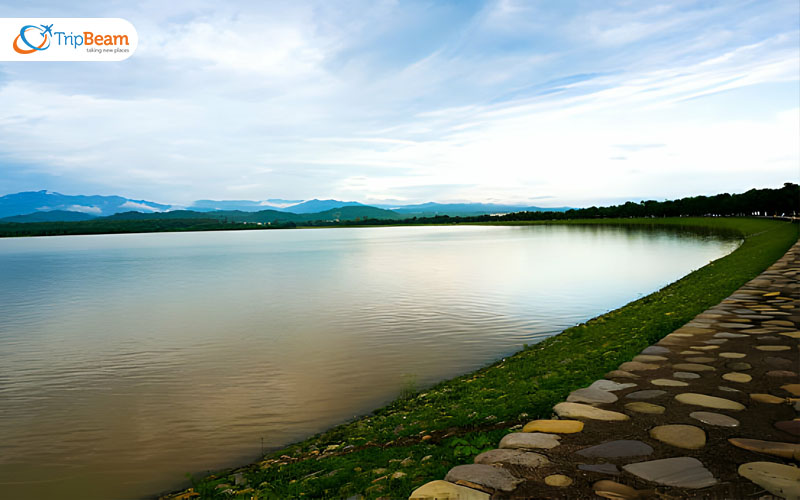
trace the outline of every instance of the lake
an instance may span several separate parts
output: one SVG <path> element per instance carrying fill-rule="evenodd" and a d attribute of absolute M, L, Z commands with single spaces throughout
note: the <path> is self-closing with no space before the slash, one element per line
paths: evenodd
<path fill-rule="evenodd" d="M 296 441 L 385 404 L 411 385 L 421 387 L 480 367 L 569 327 L 647 294 L 734 250 L 740 241 L 676 231 L 587 226 L 462 226 L 363 228 L 73 236 L 0 240 L 0 490 L 4 498 L 115 499 L 148 497 L 186 484 L 186 474 L 243 464 L 258 457 L 263 447 L 270 449 Z"/>

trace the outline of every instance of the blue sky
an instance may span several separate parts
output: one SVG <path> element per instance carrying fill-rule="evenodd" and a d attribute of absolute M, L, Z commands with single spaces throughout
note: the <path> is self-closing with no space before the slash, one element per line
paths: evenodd
<path fill-rule="evenodd" d="M 70 194 L 114 194 L 172 204 L 186 204 L 196 199 L 332 198 L 370 202 L 472 201 L 528 203 L 542 206 L 583 205 L 739 191 L 800 181 L 800 4 L 796 1 L 488 1 L 163 2 L 0 2 L 1 17 L 125 17 L 137 27 L 140 46 L 130 60 L 114 63 L 0 63 L 0 194 L 44 188 Z"/>

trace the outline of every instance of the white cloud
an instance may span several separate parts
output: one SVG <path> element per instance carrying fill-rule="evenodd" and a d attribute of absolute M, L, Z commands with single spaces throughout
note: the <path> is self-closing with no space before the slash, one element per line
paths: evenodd
<path fill-rule="evenodd" d="M 100 215 L 102 212 L 101 208 L 94 206 L 70 205 L 65 208 L 65 210 L 69 211 L 85 213 L 90 214 Z"/>
<path fill-rule="evenodd" d="M 157 212 L 161 211 L 157 208 L 145 203 L 140 203 L 128 200 L 119 207 L 124 208 L 128 208 L 132 210 L 138 211 L 153 212 Z"/>

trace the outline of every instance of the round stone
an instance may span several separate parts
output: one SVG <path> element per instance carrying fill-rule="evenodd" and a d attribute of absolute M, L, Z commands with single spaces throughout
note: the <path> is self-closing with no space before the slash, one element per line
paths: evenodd
<path fill-rule="evenodd" d="M 664 347 L 658 346 L 650 346 L 641 351 L 642 354 L 657 355 L 667 354 L 670 353 L 670 350 Z"/>
<path fill-rule="evenodd" d="M 722 352 L 718 355 L 723 358 L 734 359 L 738 359 L 746 357 L 746 354 L 742 353 L 732 352 Z"/>
<path fill-rule="evenodd" d="M 751 381 L 752 377 L 748 374 L 736 372 L 731 372 L 722 375 L 722 378 L 729 381 L 740 383 L 746 383 Z"/>
<path fill-rule="evenodd" d="M 794 396 L 800 396 L 800 383 L 797 383 L 793 384 L 786 384 L 780 387 L 782 389 L 790 393 Z"/>
<path fill-rule="evenodd" d="M 551 449 L 560 445 L 560 436 L 553 434 L 534 432 L 520 432 L 508 434 L 500 440 L 499 448 L 524 449 Z"/>
<path fill-rule="evenodd" d="M 688 416 L 706 424 L 724 427 L 736 427 L 740 425 L 739 421 L 729 416 L 712 412 L 696 411 L 698 412 L 693 412 Z"/>
<path fill-rule="evenodd" d="M 629 372 L 622 370 L 614 370 L 604 375 L 608 378 L 639 378 L 639 376 Z"/>
<path fill-rule="evenodd" d="M 669 358 L 663 357 L 665 356 L 653 355 L 641 354 L 634 357 L 632 361 L 641 362 L 652 362 L 665 361 Z"/>
<path fill-rule="evenodd" d="M 718 349 L 720 347 L 717 345 L 705 345 L 703 346 L 691 346 L 690 349 L 696 350 L 700 350 L 705 351 Z"/>
<path fill-rule="evenodd" d="M 695 379 L 700 378 L 700 375 L 696 373 L 690 372 L 674 372 L 673 375 L 674 378 L 683 379 Z"/>
<path fill-rule="evenodd" d="M 647 444 L 636 440 L 617 440 L 604 443 L 579 450 L 577 454 L 585 457 L 596 458 L 616 458 L 638 456 L 646 456 L 653 453 L 653 448 Z"/>
<path fill-rule="evenodd" d="M 629 388 L 636 387 L 637 384 L 633 383 L 621 383 L 609 380 L 604 379 L 600 379 L 592 383 L 588 388 L 593 389 L 612 392 Z"/>
<path fill-rule="evenodd" d="M 739 475 L 748 479 L 770 493 L 779 497 L 788 499 L 793 498 L 800 498 L 800 468 L 790 466 L 771 462 L 753 462 L 742 464 L 738 469 Z"/>
<path fill-rule="evenodd" d="M 456 483 L 463 481 L 475 484 L 493 490 L 497 490 L 505 492 L 512 492 L 523 480 L 515 477 L 505 469 L 489 465 L 479 464 L 468 464 L 454 467 L 449 471 L 445 477 L 445 481 Z"/>
<path fill-rule="evenodd" d="M 584 418 L 593 420 L 610 421 L 622 421 L 630 419 L 627 415 L 618 412 L 600 409 L 595 407 L 579 403 L 563 402 L 555 405 L 553 409 L 556 414 L 560 417 L 567 418 Z"/>
<path fill-rule="evenodd" d="M 425 484 L 412 492 L 408 500 L 428 500 L 447 499 L 470 500 L 489 500 L 491 496 L 487 493 L 455 484 L 448 481 L 436 480 Z"/>
<path fill-rule="evenodd" d="M 730 438 L 728 440 L 731 444 L 740 448 L 755 452 L 777 456 L 788 459 L 796 459 L 800 458 L 800 444 L 789 443 L 743 438 Z"/>
<path fill-rule="evenodd" d="M 705 432 L 701 429 L 695 426 L 679 424 L 669 425 L 658 426 L 650 430 L 650 436 L 655 439 L 670 445 L 686 449 L 698 449 L 705 446 L 706 440 Z"/>
<path fill-rule="evenodd" d="M 540 454 L 522 450 L 512 449 L 493 449 L 477 455 L 474 459 L 475 464 L 493 465 L 498 464 L 515 465 L 530 468 L 536 468 L 540 466 L 549 464 L 549 460 L 544 456 Z"/>
<path fill-rule="evenodd" d="M 725 364 L 725 366 L 730 369 L 738 371 L 744 370 L 748 370 L 752 369 L 752 365 L 748 363 L 744 362 L 730 362 Z"/>
<path fill-rule="evenodd" d="M 716 360 L 717 359 L 709 357 L 701 356 L 696 356 L 694 357 L 687 357 L 686 360 L 692 363 L 710 363 Z"/>
<path fill-rule="evenodd" d="M 688 386 L 688 383 L 676 380 L 666 379 L 655 379 L 650 381 L 652 384 L 658 386 L 682 387 Z"/>
<path fill-rule="evenodd" d="M 584 427 L 584 423 L 576 420 L 534 420 L 525 425 L 522 431 L 527 433 L 534 432 L 538 432 L 564 434 L 577 433 L 582 431 Z"/>
<path fill-rule="evenodd" d="M 553 474 L 555 475 L 550 475 L 544 478 L 544 482 L 549 486 L 558 487 L 566 487 L 572 484 L 573 480 L 567 476 L 559 474 Z"/>
<path fill-rule="evenodd" d="M 578 389 L 569 394 L 567 398 L 567 402 L 590 403 L 612 403 L 617 401 L 617 396 L 610 392 L 589 387 L 587 388 Z"/>
<path fill-rule="evenodd" d="M 739 411 L 745 409 L 745 406 L 737 402 L 722 398 L 702 394 L 692 393 L 683 393 L 675 396 L 675 400 L 681 403 L 718 409 Z"/>
<path fill-rule="evenodd" d="M 755 348 L 762 351 L 774 352 L 781 351 L 786 351 L 791 349 L 791 347 L 782 345 L 764 345 L 760 346 L 756 346 Z"/>
<path fill-rule="evenodd" d="M 756 394 L 750 394 L 751 400 L 761 403 L 774 404 L 779 404 L 784 403 L 787 399 L 774 396 L 775 395 L 758 393 Z"/>
<path fill-rule="evenodd" d="M 635 412 L 649 414 L 663 414 L 665 410 L 665 407 L 658 405 L 645 402 L 641 401 L 638 401 L 625 404 L 625 409 Z"/>
<path fill-rule="evenodd" d="M 799 376 L 796 372 L 785 370 L 771 370 L 767 372 L 766 371 L 766 375 L 772 377 L 790 377 L 795 378 Z"/>
<path fill-rule="evenodd" d="M 594 492 L 598 497 L 614 500 L 632 500 L 641 498 L 640 491 L 633 488 L 632 487 L 608 480 L 597 481 L 593 486 Z"/>
<path fill-rule="evenodd" d="M 632 361 L 623 363 L 619 366 L 619 370 L 630 371 L 642 371 L 655 370 L 661 367 L 660 365 L 649 363 L 644 363 L 636 361 Z"/>
<path fill-rule="evenodd" d="M 667 394 L 667 392 L 663 390 L 652 389 L 650 390 L 642 390 L 629 393 L 624 397 L 631 399 L 639 400 L 656 398 Z"/>

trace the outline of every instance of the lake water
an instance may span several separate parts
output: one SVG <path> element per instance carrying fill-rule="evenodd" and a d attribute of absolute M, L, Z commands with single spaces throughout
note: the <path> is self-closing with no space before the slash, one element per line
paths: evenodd
<path fill-rule="evenodd" d="M 649 293 L 733 250 L 739 242 L 676 232 L 569 226 L 461 227 L 408 227 L 80 236 L 0 240 L 0 495 L 4 498 L 114 499 L 147 497 L 185 484 L 185 474 L 242 464 L 256 458 L 262 449 L 287 444 L 369 411 L 393 399 L 411 381 L 422 387 L 482 366 L 552 334 Z"/>

